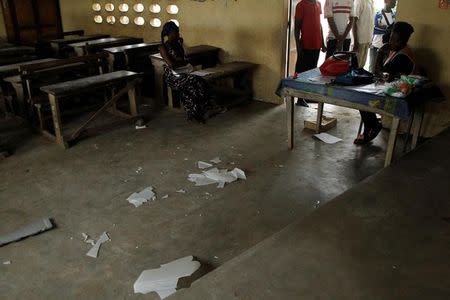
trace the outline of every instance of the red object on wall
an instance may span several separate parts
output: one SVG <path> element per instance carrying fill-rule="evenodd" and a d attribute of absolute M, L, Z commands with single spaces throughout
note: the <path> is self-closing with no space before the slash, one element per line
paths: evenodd
<path fill-rule="evenodd" d="M 450 5 L 449 6 L 450 0 L 439 0 L 439 8 L 444 9 L 448 9 Z"/>

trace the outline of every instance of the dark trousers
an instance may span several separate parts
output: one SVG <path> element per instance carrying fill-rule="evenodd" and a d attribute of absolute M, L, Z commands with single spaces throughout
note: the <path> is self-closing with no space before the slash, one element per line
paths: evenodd
<path fill-rule="evenodd" d="M 326 58 L 330 57 L 331 56 L 336 52 L 337 48 L 337 40 L 335 39 L 331 39 L 327 41 L 327 49 Z M 344 39 L 343 51 L 349 51 L 351 42 L 351 39 L 346 39 L 345 41 Z"/>
<path fill-rule="evenodd" d="M 376 128 L 378 125 L 378 120 L 376 114 L 371 112 L 360 111 L 361 116 L 364 126 L 364 132 L 368 132 L 368 130 Z"/>
<path fill-rule="evenodd" d="M 320 53 L 320 49 L 315 50 L 303 49 L 303 50 L 297 53 L 297 60 L 295 69 L 296 73 L 300 73 L 316 68 L 318 63 Z"/>

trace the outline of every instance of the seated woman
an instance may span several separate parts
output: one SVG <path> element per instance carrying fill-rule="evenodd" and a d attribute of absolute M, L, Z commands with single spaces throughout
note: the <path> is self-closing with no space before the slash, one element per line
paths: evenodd
<path fill-rule="evenodd" d="M 413 27 L 409 24 L 405 22 L 396 22 L 393 26 L 388 45 L 389 50 L 381 66 L 378 70 L 383 74 L 383 79 L 389 82 L 399 78 L 402 75 L 409 75 L 413 73 L 415 69 L 414 55 L 410 48 L 407 45 L 410 37 L 414 31 Z M 375 139 L 383 127 L 378 120 L 375 113 L 360 111 L 363 123 L 364 123 L 364 132 L 353 142 L 359 145 L 366 144 Z M 383 55 L 380 51 L 379 56 Z"/>
<path fill-rule="evenodd" d="M 200 77 L 189 74 L 195 69 L 186 61 L 185 52 L 183 46 L 183 39 L 180 37 L 179 28 L 174 22 L 167 22 L 163 27 L 161 34 L 162 45 L 160 48 L 160 52 L 166 63 L 164 75 L 165 82 L 174 90 L 179 92 L 180 100 L 187 114 L 189 120 L 195 119 L 200 122 L 204 123 L 207 118 L 213 114 L 224 111 L 224 109 L 219 107 L 213 103 L 211 96 L 209 92 L 209 87 L 206 81 Z M 167 36 L 167 41 L 165 40 Z"/>

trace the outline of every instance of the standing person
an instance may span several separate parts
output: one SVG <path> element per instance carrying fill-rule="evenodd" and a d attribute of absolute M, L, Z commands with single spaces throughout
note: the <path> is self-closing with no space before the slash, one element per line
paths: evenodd
<path fill-rule="evenodd" d="M 374 20 L 374 30 L 371 48 L 370 49 L 370 72 L 375 72 L 376 58 L 378 49 L 383 46 L 383 36 L 386 32 L 386 29 L 390 26 L 395 23 L 396 19 L 395 13 L 393 10 L 396 6 L 398 0 L 384 0 L 385 4 L 384 8 L 376 13 Z"/>
<path fill-rule="evenodd" d="M 296 5 L 295 22 L 295 37 L 297 52 L 297 61 L 295 71 L 297 73 L 301 73 L 316 68 L 319 60 L 320 50 L 325 52 L 326 48 L 324 40 L 320 17 L 322 13 L 321 5 L 319 1 L 315 0 L 302 0 Z"/>
<path fill-rule="evenodd" d="M 351 42 L 350 36 L 350 32 L 353 26 L 354 20 L 354 0 L 326 0 L 324 10 L 324 14 L 328 21 L 330 29 L 327 40 L 327 52 L 326 56 L 327 58 L 333 55 L 337 51 L 349 51 Z"/>
<path fill-rule="evenodd" d="M 354 5 L 355 18 L 354 23 L 353 29 L 354 45 L 353 51 L 359 54 L 358 55 L 359 67 L 362 68 L 365 66 L 367 59 L 369 48 L 372 41 L 374 24 L 375 9 L 373 0 L 355 0 Z"/>
<path fill-rule="evenodd" d="M 316 68 L 319 60 L 320 50 L 325 52 L 326 48 L 324 40 L 320 17 L 322 13 L 322 10 L 320 2 L 316 0 L 302 0 L 296 5 L 295 20 L 295 37 L 297 52 L 297 59 L 294 78 L 300 73 Z M 297 105 L 302 106 L 308 106 L 303 99 L 298 99 Z"/>

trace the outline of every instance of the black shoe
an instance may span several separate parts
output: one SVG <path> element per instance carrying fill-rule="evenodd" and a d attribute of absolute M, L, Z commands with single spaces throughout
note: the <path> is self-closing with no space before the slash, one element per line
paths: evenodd
<path fill-rule="evenodd" d="M 309 107 L 308 103 L 303 99 L 302 98 L 298 98 L 297 102 L 296 103 L 297 106 L 308 107 Z"/>

